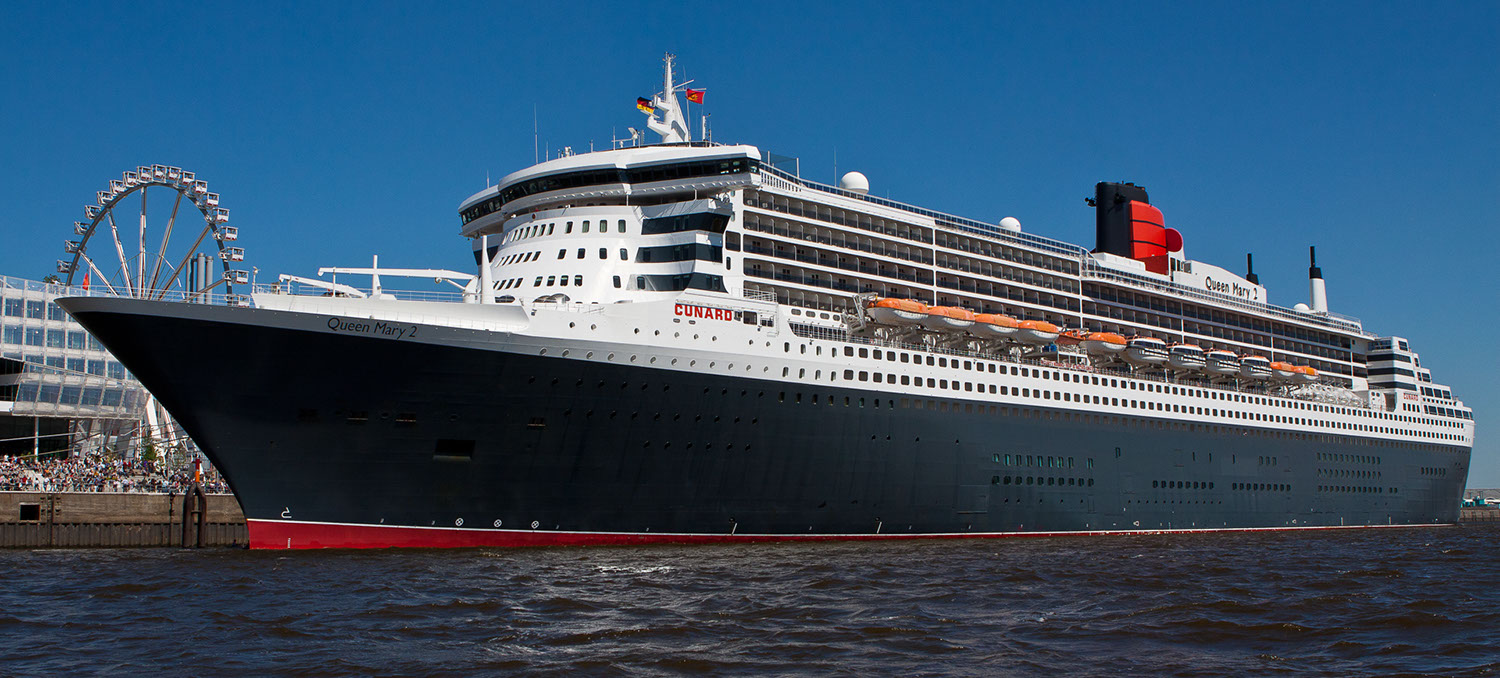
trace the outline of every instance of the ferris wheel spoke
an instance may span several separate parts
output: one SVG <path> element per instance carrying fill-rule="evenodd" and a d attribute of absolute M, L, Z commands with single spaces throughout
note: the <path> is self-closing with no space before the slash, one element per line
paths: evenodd
<path fill-rule="evenodd" d="M 109 288 L 110 292 L 115 295 L 119 295 L 119 291 L 110 283 L 107 277 L 103 273 L 86 254 L 80 253 L 79 256 L 86 262 L 90 269 L 105 286 Z"/>
<path fill-rule="evenodd" d="M 186 267 L 188 260 L 192 258 L 197 252 L 199 246 L 207 235 L 213 231 L 213 225 L 209 222 L 200 233 L 192 246 L 187 251 L 187 253 L 173 270 L 172 278 L 175 278 Z M 215 284 L 209 287 L 217 285 L 217 281 Z M 164 285 L 165 288 L 170 285 Z M 169 284 L 171 279 L 169 278 Z"/>
<path fill-rule="evenodd" d="M 109 222 L 114 243 L 121 265 L 125 285 L 128 295 L 134 296 L 134 290 L 131 284 L 130 273 L 130 267 L 123 250 L 123 244 L 120 239 L 118 227 L 114 219 L 112 211 L 107 211 L 106 214 Z"/>
<path fill-rule="evenodd" d="M 170 237 L 183 195 L 178 193 L 162 237 L 151 279 L 151 289 L 156 289 L 158 277 L 161 271 Z M 170 287 L 169 282 L 163 284 L 162 289 Z M 175 271 L 172 277 L 175 278 Z"/>

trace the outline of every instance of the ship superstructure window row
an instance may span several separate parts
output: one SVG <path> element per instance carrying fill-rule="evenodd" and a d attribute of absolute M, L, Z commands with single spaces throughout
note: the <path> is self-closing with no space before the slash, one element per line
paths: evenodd
<path fill-rule="evenodd" d="M 499 189 L 497 195 L 461 211 L 461 223 L 465 224 L 498 211 L 506 204 L 525 197 L 550 191 L 597 186 L 631 184 L 737 174 L 752 172 L 758 167 L 758 161 L 751 158 L 731 158 L 620 169 L 616 168 L 581 170 L 532 178 Z"/>
<path fill-rule="evenodd" d="M 723 247 L 699 243 L 687 243 L 685 244 L 638 248 L 635 261 L 639 263 L 653 263 L 694 261 L 723 262 Z"/>

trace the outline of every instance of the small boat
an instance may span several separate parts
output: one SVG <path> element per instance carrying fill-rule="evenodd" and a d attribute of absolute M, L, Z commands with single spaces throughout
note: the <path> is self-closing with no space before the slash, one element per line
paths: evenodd
<path fill-rule="evenodd" d="M 969 328 L 970 333 L 982 338 L 1013 338 L 1017 331 L 1018 321 L 1014 318 L 1005 315 L 997 314 L 979 313 L 974 315 L 975 324 Z"/>
<path fill-rule="evenodd" d="M 1240 375 L 1246 379 L 1259 380 L 1269 379 L 1272 375 L 1270 367 L 1271 364 L 1269 360 L 1263 356 L 1254 355 L 1250 356 L 1245 356 L 1240 359 Z"/>
<path fill-rule="evenodd" d="M 1015 335 L 1016 340 L 1024 344 L 1039 346 L 1050 344 L 1058 339 L 1060 328 L 1050 322 L 1034 320 L 1024 320 L 1017 323 L 1017 331 Z"/>
<path fill-rule="evenodd" d="M 1288 362 L 1278 361 L 1268 364 L 1273 378 L 1279 381 L 1292 381 L 1297 377 L 1296 366 Z"/>
<path fill-rule="evenodd" d="M 1127 342 L 1125 338 L 1118 334 L 1107 332 L 1090 332 L 1082 334 L 1080 344 L 1088 355 L 1099 357 L 1110 357 L 1117 356 L 1126 349 Z"/>
<path fill-rule="evenodd" d="M 974 325 L 974 314 L 966 309 L 957 307 L 931 306 L 926 308 L 926 314 L 921 324 L 929 329 L 940 331 L 949 331 L 966 329 Z"/>
<path fill-rule="evenodd" d="M 868 314 L 875 322 L 890 325 L 919 325 L 927 317 L 927 306 L 920 302 L 908 299 L 884 298 L 876 298 L 868 308 Z"/>
<path fill-rule="evenodd" d="M 1205 367 L 1205 357 L 1201 348 L 1193 344 L 1180 343 L 1170 345 L 1168 362 L 1175 369 L 1181 371 L 1199 371 Z"/>
<path fill-rule="evenodd" d="M 1205 357 L 1205 370 L 1211 374 L 1219 376 L 1233 376 L 1240 373 L 1240 359 L 1234 352 L 1222 349 L 1216 349 L 1206 352 Z"/>
<path fill-rule="evenodd" d="M 1318 381 L 1318 370 L 1309 366 L 1294 366 L 1295 380 L 1302 383 L 1310 383 Z"/>
<path fill-rule="evenodd" d="M 1129 364 L 1140 367 L 1164 364 L 1169 359 L 1166 341 L 1150 337 L 1142 337 L 1129 338 L 1122 357 Z"/>

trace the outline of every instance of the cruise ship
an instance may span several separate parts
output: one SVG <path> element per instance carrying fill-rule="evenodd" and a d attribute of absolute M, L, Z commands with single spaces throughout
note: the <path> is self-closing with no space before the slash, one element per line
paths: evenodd
<path fill-rule="evenodd" d="M 636 132 L 610 150 L 563 154 L 506 176 L 458 205 L 462 234 L 472 242 L 474 272 L 404 271 L 463 286 L 450 300 L 382 289 L 390 269 L 334 269 L 373 275 L 369 290 L 296 278 L 254 291 L 252 304 L 184 303 L 90 294 L 59 301 L 157 397 L 220 469 L 243 505 L 252 548 L 443 547 L 953 538 L 1432 525 L 1456 522 L 1473 446 L 1473 412 L 1431 376 L 1406 338 L 1367 332 L 1359 320 L 1329 311 L 1322 272 L 1312 263 L 1307 303 L 1276 306 L 1253 274 L 1186 258 L 1181 236 L 1139 185 L 1104 181 L 1094 188 L 1097 241 L 1092 249 L 1024 231 L 1014 217 L 990 224 L 874 196 L 860 173 L 845 174 L 837 186 L 809 181 L 757 146 L 694 139 L 681 101 L 704 96 L 675 79 L 669 55 L 660 92 L 637 102 L 659 144 Z M 240 347 L 232 364 L 218 359 L 228 345 Z"/>

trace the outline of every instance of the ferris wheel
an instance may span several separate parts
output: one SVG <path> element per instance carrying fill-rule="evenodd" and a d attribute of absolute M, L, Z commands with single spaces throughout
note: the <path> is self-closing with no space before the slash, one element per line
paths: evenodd
<path fill-rule="evenodd" d="M 249 286 L 250 273 L 233 265 L 244 260 L 244 249 L 231 244 L 238 239 L 237 227 L 228 225 L 229 211 L 220 206 L 220 195 L 208 191 L 208 183 L 177 167 L 154 165 L 124 172 L 121 179 L 109 180 L 108 190 L 97 191 L 97 203 L 85 206 L 86 221 L 74 222 L 74 239 L 65 242 L 65 251 L 72 258 L 57 261 L 57 273 L 65 275 L 66 285 L 101 285 L 113 294 L 138 298 L 204 301 L 211 294 L 222 294 L 230 305 L 246 305 L 249 297 L 235 294 L 235 286 Z M 148 205 L 163 205 L 172 204 L 164 224 L 159 221 L 160 207 L 155 225 L 148 218 Z M 187 225 L 177 223 L 184 206 Z M 149 230 L 160 227 L 159 238 Z M 138 213 L 133 197 L 139 195 Z"/>

